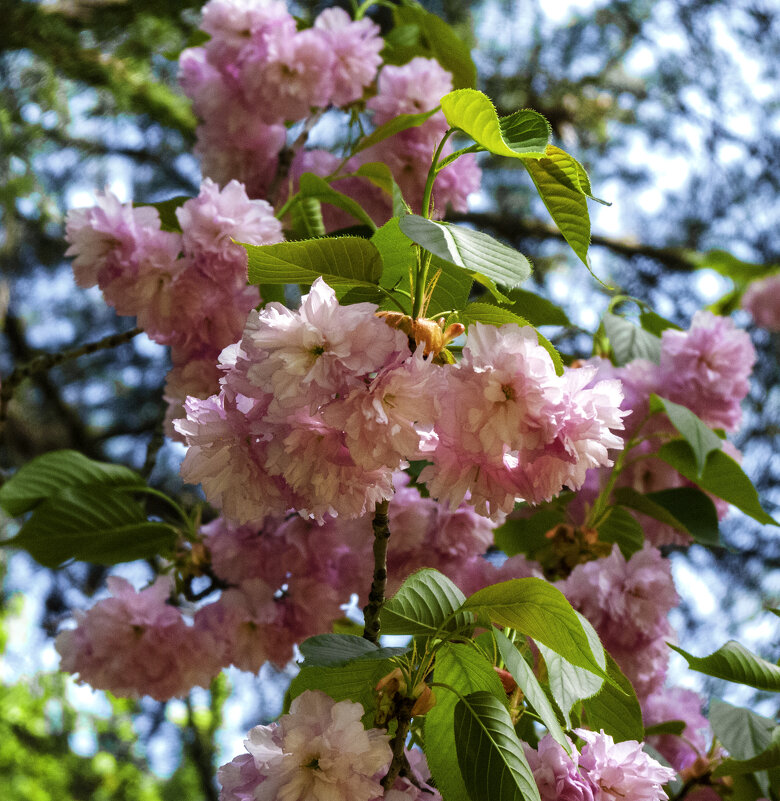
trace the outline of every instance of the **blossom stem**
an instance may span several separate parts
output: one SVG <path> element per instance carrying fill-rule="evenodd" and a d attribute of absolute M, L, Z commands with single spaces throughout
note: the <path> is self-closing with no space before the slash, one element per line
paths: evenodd
<path fill-rule="evenodd" d="M 455 129 L 450 128 L 444 135 L 438 145 L 433 157 L 426 181 L 422 203 L 422 216 L 427 219 L 430 219 L 431 211 L 431 203 L 433 186 L 437 172 L 438 163 L 445 144 L 451 135 L 454 133 Z"/>
<path fill-rule="evenodd" d="M 397 728 L 391 744 L 393 756 L 387 773 L 381 782 L 382 786 L 386 791 L 392 787 L 406 763 L 405 746 L 411 722 L 411 710 L 415 702 L 414 698 L 405 698 L 400 702 L 397 718 Z"/>
<path fill-rule="evenodd" d="M 34 374 L 46 371 L 63 363 L 101 350 L 113 348 L 128 342 L 142 332 L 143 328 L 137 327 L 125 332 L 110 335 L 96 342 L 86 344 L 70 350 L 44 354 L 37 356 L 25 364 L 18 366 L 3 382 L 0 391 L 0 431 L 1 433 L 8 416 L 8 407 L 16 389 L 22 382 Z"/>
<path fill-rule="evenodd" d="M 376 504 L 373 522 L 374 543 L 373 547 L 374 561 L 373 579 L 367 605 L 363 608 L 364 618 L 364 628 L 363 637 L 373 643 L 378 645 L 380 630 L 380 611 L 385 599 L 385 593 L 387 581 L 387 564 L 386 559 L 388 542 L 390 535 L 388 518 L 389 500 L 385 500 Z"/>

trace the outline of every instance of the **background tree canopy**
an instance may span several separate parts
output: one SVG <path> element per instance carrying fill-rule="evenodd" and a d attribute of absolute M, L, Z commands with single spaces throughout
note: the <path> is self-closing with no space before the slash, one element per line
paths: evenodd
<path fill-rule="evenodd" d="M 482 87 L 502 112 L 533 107 L 550 119 L 556 141 L 587 165 L 596 194 L 614 203 L 594 211 L 592 266 L 597 276 L 683 325 L 707 302 L 726 312 L 736 309 L 744 279 L 780 262 L 776 232 L 780 150 L 780 12 L 773 3 L 745 0 L 662 2 L 453 2 L 423 4 L 449 21 L 473 44 Z M 62 221 L 67 208 L 90 204 L 92 192 L 108 184 L 125 199 L 152 201 L 197 193 L 200 169 L 192 154 L 196 120 L 176 85 L 176 55 L 198 40 L 199 1 L 67 0 L 46 3 L 0 0 L 0 376 L 42 352 L 73 348 L 133 326 L 104 305 L 97 291 L 77 291 L 64 252 Z M 116 707 L 112 722 L 90 720 L 71 706 L 61 682 L 49 677 L 14 685 L 31 660 L 1 674 L 0 706 L 6 731 L 0 753 L 0 777 L 16 775 L 10 798 L 213 798 L 213 753 L 206 745 L 219 724 L 223 689 L 171 710 L 154 703 Z M 7 472 L 45 451 L 67 447 L 143 469 L 160 436 L 159 398 L 167 365 L 166 351 L 140 336 L 130 343 L 32 375 L 16 392 L 0 447 L 0 469 Z M 482 192 L 462 218 L 503 238 L 533 258 L 537 286 L 569 311 L 573 326 L 551 329 L 559 341 L 588 342 L 609 297 L 575 262 L 521 170 L 486 157 Z M 692 639 L 705 611 L 728 608 L 731 614 L 707 625 L 714 642 L 739 629 L 742 641 L 760 641 L 768 659 L 780 658 L 777 636 L 749 625 L 761 594 L 780 606 L 780 544 L 777 535 L 734 512 L 723 527 L 724 539 L 738 551 L 693 549 L 674 558 Z M 778 340 L 736 310 L 738 323 L 748 326 L 759 355 L 739 441 L 746 469 L 774 514 L 780 506 Z M 26 619 L 52 634 L 67 607 L 87 605 L 106 569 L 81 563 L 52 574 L 19 555 L 8 560 L 3 600 L 6 616 L 18 613 L 14 593 L 29 582 L 37 589 Z M 142 779 L 147 744 L 170 722 L 181 725 L 182 765 L 167 787 Z M 71 755 L 68 742 L 80 725 L 96 732 L 91 748 L 121 758 L 130 748 L 130 720 L 141 737 L 130 763 Z M 152 477 L 161 487 L 182 491 L 176 468 L 180 451 L 167 444 Z M 274 698 L 235 729 L 276 715 Z M 300 16 L 313 17 L 321 3 L 299 3 Z M 171 771 L 180 758 L 174 753 L 156 761 Z M 381 23 L 386 8 L 371 14 Z"/>

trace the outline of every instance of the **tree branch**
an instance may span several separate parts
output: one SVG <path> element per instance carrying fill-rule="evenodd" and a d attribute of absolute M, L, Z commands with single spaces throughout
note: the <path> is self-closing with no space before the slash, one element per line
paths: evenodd
<path fill-rule="evenodd" d="M 38 355 L 27 363 L 18 367 L 4 380 L 0 389 L 0 434 L 8 417 L 8 406 L 17 387 L 26 379 L 38 373 L 44 372 L 67 361 L 101 350 L 112 348 L 128 342 L 143 331 L 137 327 L 125 332 L 110 335 L 96 342 L 83 345 L 71 350 Z"/>
<path fill-rule="evenodd" d="M 488 228 L 512 241 L 525 237 L 547 240 L 552 239 L 564 242 L 564 237 L 555 226 L 546 224 L 538 220 L 519 220 L 497 213 L 452 213 L 447 215 L 447 220 L 453 222 L 464 222 L 471 223 L 481 228 Z M 644 257 L 652 259 L 675 271 L 692 272 L 700 266 L 687 249 L 682 248 L 658 247 L 636 242 L 626 238 L 622 239 L 593 234 L 590 243 L 627 257 Z"/>
<path fill-rule="evenodd" d="M 363 637 L 373 643 L 378 645 L 380 630 L 380 611 L 385 599 L 385 593 L 387 581 L 387 568 L 386 559 L 388 542 L 390 535 L 388 520 L 389 501 L 385 500 L 376 504 L 373 522 L 374 546 L 373 544 L 374 564 L 373 579 L 367 605 L 363 608 L 364 618 L 364 630 Z"/>

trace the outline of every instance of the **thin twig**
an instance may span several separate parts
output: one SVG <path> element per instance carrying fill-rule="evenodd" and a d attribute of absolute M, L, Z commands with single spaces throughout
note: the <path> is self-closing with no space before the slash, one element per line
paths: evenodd
<path fill-rule="evenodd" d="M 0 434 L 7 419 L 9 404 L 17 387 L 25 380 L 34 375 L 48 370 L 70 360 L 105 349 L 109 349 L 128 342 L 143 331 L 137 327 L 125 332 L 111 335 L 96 342 L 87 344 L 71 350 L 39 355 L 17 368 L 4 380 L 0 389 Z"/>
<path fill-rule="evenodd" d="M 374 546 L 373 544 L 374 564 L 373 579 L 367 605 L 363 608 L 364 618 L 364 628 L 363 637 L 373 643 L 378 645 L 380 630 L 380 611 L 385 599 L 385 593 L 387 581 L 387 568 L 386 559 L 388 542 L 390 535 L 388 520 L 389 501 L 385 500 L 376 504 L 373 522 Z"/>

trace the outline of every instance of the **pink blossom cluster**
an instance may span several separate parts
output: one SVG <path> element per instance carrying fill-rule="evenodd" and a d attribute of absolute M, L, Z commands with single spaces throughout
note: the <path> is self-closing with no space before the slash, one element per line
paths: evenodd
<path fill-rule="evenodd" d="M 408 459 L 417 457 L 421 438 L 437 416 L 439 369 L 418 350 L 411 354 L 406 336 L 375 316 L 376 306 L 367 302 L 340 307 L 333 290 L 318 278 L 296 312 L 274 302 L 249 315 L 241 342 L 223 354 L 223 375 L 221 393 L 205 400 L 189 399 L 186 405 L 188 418 L 175 424 L 190 446 L 182 466 L 182 476 L 191 483 L 201 483 L 208 499 L 234 521 L 261 523 L 265 517 L 294 508 L 302 515 L 322 522 L 326 516 L 361 517 L 393 493 L 392 472 Z"/>
<path fill-rule="evenodd" d="M 539 344 L 534 329 L 512 325 L 497 327 L 477 323 L 471 326 L 461 363 L 444 368 L 443 406 L 435 427 L 437 440 L 429 442 L 427 456 L 432 462 L 421 475 L 432 496 L 456 506 L 467 496 L 480 514 L 495 518 L 511 511 L 518 499 L 534 504 L 551 499 L 565 487 L 578 490 L 590 468 L 612 465 L 607 451 L 622 447 L 622 439 L 612 430 L 622 430 L 621 389 L 617 380 L 602 380 L 589 387 L 596 370 L 590 367 L 567 370 L 559 377 L 548 352 Z"/>
<path fill-rule="evenodd" d="M 749 285 L 741 300 L 741 306 L 750 313 L 757 325 L 773 332 L 780 331 L 780 274 L 775 274 L 753 282 Z"/>
<path fill-rule="evenodd" d="M 679 435 L 669 423 L 657 415 L 646 421 L 649 409 L 649 395 L 653 393 L 689 408 L 707 424 L 731 432 L 737 430 L 741 417 L 740 404 L 748 392 L 748 380 L 757 355 L 747 333 L 737 328 L 729 318 L 719 317 L 707 311 L 699 311 L 694 316 L 689 330 L 666 329 L 662 334 L 660 365 L 644 360 L 635 360 L 622 367 L 615 367 L 605 360 L 591 360 L 600 379 L 620 379 L 624 393 L 623 409 L 626 414 L 626 437 L 635 436 L 641 427 L 641 436 L 647 438 L 632 451 L 631 463 L 618 480 L 618 486 L 629 486 L 643 493 L 694 485 L 667 464 L 656 458 L 636 459 L 644 454 L 651 458 L 663 439 Z M 638 515 L 647 539 L 654 544 L 690 544 L 689 536 L 644 515 Z M 588 504 L 595 498 L 609 474 L 605 471 L 591 473 L 582 492 L 568 508 L 573 517 L 584 519 Z M 728 513 L 728 504 L 712 496 L 720 519 Z M 723 450 L 734 459 L 740 460 L 740 453 L 728 442 L 723 442 Z"/>
<path fill-rule="evenodd" d="M 348 700 L 336 702 L 322 692 L 307 690 L 292 701 L 289 712 L 269 726 L 257 726 L 250 730 L 245 746 L 248 753 L 219 768 L 218 778 L 222 787 L 219 801 L 278 801 L 334 801 L 339 798 L 354 801 L 370 801 L 384 796 L 380 781 L 392 758 L 388 733 L 378 729 L 365 729 L 361 721 L 364 711 L 361 705 Z"/>
<path fill-rule="evenodd" d="M 287 143 L 287 124 L 303 120 L 328 107 L 348 108 L 374 92 L 365 105 L 377 127 L 400 114 L 413 114 L 435 110 L 442 96 L 452 90 L 452 76 L 434 60 L 419 57 L 402 66 L 383 65 L 380 53 L 384 45 L 378 26 L 365 17 L 355 21 L 340 7 L 321 11 L 311 28 L 300 30 L 283 0 L 270 0 L 260 3 L 243 0 L 210 0 L 204 8 L 201 29 L 211 37 L 203 46 L 186 49 L 180 57 L 180 81 L 200 120 L 196 150 L 203 159 L 203 172 L 221 183 L 236 177 L 245 183 L 251 196 L 262 197 L 275 193 L 280 154 Z M 351 174 L 362 164 L 378 160 L 387 164 L 405 196 L 419 210 L 425 180 L 435 148 L 449 127 L 440 111 L 420 126 L 408 129 L 356 155 L 345 164 L 329 151 L 297 149 L 290 170 L 291 186 L 297 190 L 297 180 L 304 171 L 327 177 L 338 169 Z M 447 166 L 438 176 L 435 199 L 440 214 L 448 205 L 465 212 L 467 195 L 479 189 L 481 174 L 472 153 Z M 392 214 L 388 198 L 367 179 L 348 177 L 335 181 L 333 187 L 357 199 L 379 224 Z M 346 213 L 325 205 L 325 221 L 329 231 L 355 222 Z M 442 155 L 449 155 L 453 149 L 448 143 Z M 283 198 L 288 187 L 280 186 Z"/>
<path fill-rule="evenodd" d="M 221 666 L 232 665 L 255 672 L 268 660 L 281 668 L 293 658 L 294 645 L 311 636 L 332 629 L 334 622 L 343 616 L 342 607 L 354 592 L 365 602 L 371 578 L 364 565 L 371 563 L 373 542 L 371 515 L 358 519 L 327 518 L 321 526 L 293 515 L 285 519 L 268 519 L 262 528 L 235 525 L 220 517 L 202 529 L 203 541 L 210 553 L 211 570 L 230 586 L 219 598 L 195 612 L 195 629 L 202 629 L 218 646 L 216 658 Z M 484 586 L 500 571 L 480 556 L 492 543 L 493 525 L 467 505 L 451 511 L 432 500 L 423 497 L 402 472 L 393 475 L 396 491 L 389 513 L 392 546 L 388 553 L 388 594 L 395 592 L 407 576 L 421 567 L 434 567 L 444 572 L 457 583 Z M 523 572 L 514 559 L 510 569 Z"/>
<path fill-rule="evenodd" d="M 137 317 L 138 323 L 155 342 L 171 346 L 173 368 L 167 378 L 165 397 L 171 407 L 170 416 L 176 416 L 186 396 L 207 397 L 217 389 L 219 376 L 216 364 L 220 351 L 239 337 L 248 312 L 260 302 L 256 287 L 247 286 L 247 252 L 233 240 L 259 245 L 282 241 L 281 226 L 266 201 L 249 199 L 242 184 L 232 180 L 222 190 L 209 179 L 204 180 L 199 195 L 175 210 L 182 233 L 162 230 L 158 209 L 121 203 L 109 192 L 99 196 L 95 207 L 70 211 L 66 222 L 67 256 L 74 256 L 73 269 L 77 284 L 83 288 L 97 284 L 107 301 L 119 314 Z"/>
<path fill-rule="evenodd" d="M 216 643 L 208 634 L 188 626 L 179 610 L 166 603 L 171 594 L 171 584 L 168 578 L 159 578 L 154 584 L 137 593 L 128 582 L 118 577 L 110 577 L 107 583 L 112 597 L 100 601 L 86 612 L 76 611 L 77 628 L 60 632 L 54 644 L 61 657 L 61 670 L 79 674 L 79 681 L 89 683 L 93 688 L 108 690 L 119 696 L 136 697 L 146 694 L 160 701 L 186 694 L 195 685 L 206 687 L 222 667 L 215 659 L 217 653 Z"/>
<path fill-rule="evenodd" d="M 362 98 L 364 91 L 373 81 L 381 62 L 379 53 L 383 46 L 378 26 L 366 18 L 354 22 L 342 8 L 328 8 L 318 16 L 312 28 L 298 31 L 296 22 L 283 1 L 211 0 L 203 8 L 202 28 L 210 37 L 204 46 L 185 49 L 180 58 L 180 81 L 201 120 L 196 151 L 202 156 L 204 173 L 223 183 L 235 177 L 245 182 L 252 196 L 265 196 L 278 167 L 278 157 L 286 142 L 285 124 L 304 119 L 316 109 L 348 105 Z"/>
<path fill-rule="evenodd" d="M 642 750 L 642 744 L 636 741 L 616 742 L 606 733 L 577 729 L 576 734 L 586 742 L 581 752 L 569 741 L 572 757 L 549 734 L 542 738 L 536 750 L 524 743 L 525 753 L 543 801 L 617 801 L 622 798 L 639 801 L 664 801 L 667 796 L 662 786 L 676 777 L 675 771 L 662 765 Z"/>
<path fill-rule="evenodd" d="M 616 544 L 608 557 L 576 566 L 568 578 L 558 585 L 572 605 L 592 623 L 604 645 L 634 686 L 640 698 L 645 698 L 663 686 L 668 660 L 667 640 L 674 636 L 667 618 L 668 612 L 679 602 L 668 562 L 655 547 L 647 545 L 626 561 Z"/>
<path fill-rule="evenodd" d="M 611 379 L 588 387 L 595 370 L 583 367 L 557 376 L 551 359 L 531 327 L 473 325 L 460 364 L 438 366 L 422 356 L 422 346 L 410 354 L 406 335 L 377 319 L 373 303 L 340 306 L 332 289 L 319 278 L 296 312 L 274 303 L 250 315 L 239 345 L 224 352 L 221 394 L 187 401 L 187 419 L 175 424 L 190 446 L 181 471 L 188 482 L 201 483 L 209 501 L 235 521 L 260 523 L 267 515 L 282 514 L 290 507 L 321 523 L 326 516 L 359 517 L 393 494 L 391 474 L 408 460 L 425 457 L 432 462 L 420 474 L 432 496 L 456 508 L 467 498 L 480 514 L 497 519 L 520 499 L 536 503 L 583 484 L 588 469 L 611 464 L 607 450 L 620 447 L 623 441 L 610 430 L 622 428 L 619 383 Z"/>

